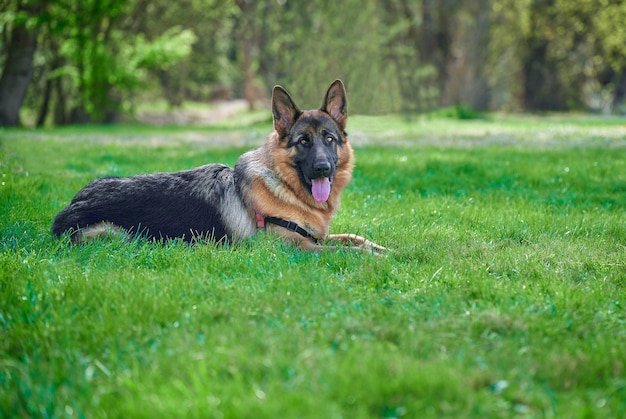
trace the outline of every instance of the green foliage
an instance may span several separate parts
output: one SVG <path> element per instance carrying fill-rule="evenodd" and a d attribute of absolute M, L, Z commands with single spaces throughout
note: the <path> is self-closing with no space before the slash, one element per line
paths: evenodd
<path fill-rule="evenodd" d="M 193 32 L 189 30 L 184 30 L 180 27 L 174 27 L 167 30 L 152 42 L 147 42 L 144 36 L 140 35 L 135 39 L 136 45 L 129 49 L 139 58 L 135 58 L 138 62 L 136 67 L 154 67 L 162 69 L 166 69 L 181 60 L 185 58 L 191 53 L 192 45 L 197 39 Z"/>
<path fill-rule="evenodd" d="M 210 145 L 227 133 L 203 130 L 208 144 L 179 142 L 187 131 L 177 128 L 106 127 L 40 131 L 3 130 L 0 162 L 0 416 L 34 416 L 369 417 L 509 417 L 518 415 L 568 417 L 619 417 L 625 414 L 624 367 L 626 363 L 624 292 L 626 247 L 623 119 L 544 119 L 533 117 L 468 121 L 434 118 L 407 123 L 398 118 L 359 118 L 351 120 L 350 133 L 366 132 L 370 146 L 356 146 L 357 167 L 331 231 L 360 233 L 395 250 L 386 259 L 345 252 L 310 254 L 293 249 L 263 234 L 235 246 L 156 244 L 138 240 L 104 240 L 78 247 L 50 236 L 52 217 L 93 177 L 189 168 L 210 161 L 233 164 L 242 149 L 218 149 Z"/>
<path fill-rule="evenodd" d="M 617 2 L 603 1 L 600 8 L 594 8 L 594 24 L 598 31 L 598 39 L 602 47 L 600 50 L 606 54 L 603 58 L 607 60 L 612 67 L 617 71 L 621 71 L 624 67 L 626 58 L 626 47 L 623 42 L 626 37 L 626 31 L 622 23 L 626 20 L 626 3 L 622 2 Z"/>
<path fill-rule="evenodd" d="M 143 34 L 137 34 L 132 42 L 128 41 L 121 32 L 116 35 L 120 51 L 117 57 L 117 73 L 112 75 L 118 88 L 122 88 L 129 93 L 148 83 L 150 72 L 167 71 L 186 58 L 191 54 L 193 44 L 197 38 L 193 32 L 179 27 L 171 27 L 154 40 L 148 41 Z"/>
<path fill-rule="evenodd" d="M 203 100 L 245 97 L 251 105 L 268 103 L 272 85 L 284 84 L 309 107 L 318 106 L 319 86 L 341 77 L 350 91 L 351 112 L 370 114 L 404 113 L 427 113 L 435 109 L 465 105 L 474 110 L 588 110 L 620 113 L 626 98 L 626 55 L 624 51 L 626 8 L 624 1 L 594 0 L 569 1 L 491 0 L 438 2 L 395 0 L 373 1 L 347 0 L 341 3 L 318 0 L 307 2 L 285 1 L 184 0 L 176 2 L 161 0 L 86 0 L 50 1 L 24 0 L 0 5 L 0 49 L 6 47 L 12 26 L 23 22 L 40 37 L 32 82 L 26 102 L 45 122 L 49 107 L 57 125 L 72 122 L 112 122 L 122 113 L 131 113 L 136 102 L 162 96 L 172 108 L 180 106 L 185 99 Z"/>
<path fill-rule="evenodd" d="M 358 98 L 350 101 L 351 112 L 372 114 L 400 110 L 400 98 L 397 92 L 397 82 L 389 61 L 384 38 L 386 27 L 376 2 L 365 2 L 353 0 L 345 2 L 311 2 L 294 7 L 288 2 L 272 11 L 272 15 L 282 23 L 274 28 L 267 28 L 275 33 L 268 58 L 275 62 L 273 71 L 283 76 L 277 81 L 288 87 L 296 98 L 301 98 L 305 108 L 317 107 L 321 104 L 320 86 L 325 86 L 335 78 L 341 78 L 346 82 L 350 97 Z M 347 13 L 350 15 L 349 24 L 341 17 Z"/>
<path fill-rule="evenodd" d="M 484 115 L 466 106 L 460 104 L 454 107 L 441 109 L 431 112 L 431 116 L 440 117 L 452 118 L 462 120 L 483 119 Z"/>
<path fill-rule="evenodd" d="M 49 80 L 57 81 L 55 113 L 62 114 L 69 112 L 72 116 L 61 116 L 61 121 L 84 122 L 89 120 L 94 122 L 111 121 L 124 105 L 128 112 L 129 100 L 137 89 L 149 83 L 149 74 L 169 69 L 190 56 L 196 37 L 193 31 L 175 25 L 161 29 L 157 35 L 149 40 L 143 32 L 131 29 L 136 23 L 133 16 L 143 4 L 138 1 L 116 0 L 100 1 L 100 0 L 75 1 L 47 3 L 40 15 L 30 17 L 44 39 L 36 61 L 44 69 L 40 73 Z M 8 25 L 19 20 L 8 10 L 0 13 L 1 21 Z M 35 94 L 43 95 L 35 90 Z"/>
<path fill-rule="evenodd" d="M 490 45 L 490 61 L 489 70 L 493 75 L 491 82 L 497 92 L 494 98 L 502 107 L 510 109 L 589 109 L 606 112 L 616 109 L 625 99 L 618 86 L 625 81 L 626 68 L 623 21 L 626 17 L 626 5 L 622 2 L 585 0 L 574 2 L 564 0 L 541 2 L 498 0 L 493 5 L 493 28 Z M 540 77 L 536 80 L 528 72 L 528 68 L 535 68 Z M 535 81 L 546 83 L 541 85 Z"/>
<path fill-rule="evenodd" d="M 235 2 L 219 0 L 195 0 L 172 2 L 165 0 L 151 1 L 148 7 L 142 13 L 144 33 L 149 40 L 160 37 L 165 28 L 178 27 L 194 32 L 195 39 L 191 53 L 177 65 L 169 67 L 162 72 L 152 72 L 150 87 L 154 90 L 157 78 L 166 99 L 170 100 L 170 105 L 177 105 L 171 102 L 172 96 L 182 95 L 181 99 L 188 98 L 205 101 L 211 98 L 213 85 L 221 86 L 231 81 L 235 65 L 231 60 L 234 47 L 233 16 L 236 10 Z M 159 75 L 167 74 L 170 82 L 165 82 Z"/>
<path fill-rule="evenodd" d="M 101 120 L 107 110 L 113 110 L 136 89 L 146 82 L 148 70 L 165 70 L 189 56 L 192 45 L 196 39 L 192 31 L 176 27 L 169 28 L 153 40 L 149 41 L 142 33 L 130 34 L 126 31 L 116 28 L 112 22 L 116 21 L 124 11 L 121 7 L 128 2 L 119 2 L 118 8 L 108 9 L 99 9 L 102 14 L 92 13 L 86 14 L 92 19 L 91 26 L 82 26 L 74 23 L 69 25 L 69 36 L 61 45 L 64 55 L 75 75 L 74 84 L 82 94 L 81 98 L 86 112 L 96 120 Z M 67 13 L 66 9 L 58 13 Z M 74 16 L 79 20 L 83 16 Z"/>

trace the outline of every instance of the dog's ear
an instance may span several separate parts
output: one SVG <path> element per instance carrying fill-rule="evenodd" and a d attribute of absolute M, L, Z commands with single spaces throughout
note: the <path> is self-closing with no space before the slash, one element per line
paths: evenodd
<path fill-rule="evenodd" d="M 274 87 L 272 95 L 272 109 L 273 113 L 274 127 L 278 134 L 282 138 L 288 135 L 291 128 L 301 112 L 287 91 L 281 86 L 278 85 Z"/>
<path fill-rule="evenodd" d="M 343 82 L 337 78 L 329 87 L 325 97 L 324 102 L 320 110 L 327 113 L 345 130 L 347 119 L 347 100 L 345 88 Z"/>

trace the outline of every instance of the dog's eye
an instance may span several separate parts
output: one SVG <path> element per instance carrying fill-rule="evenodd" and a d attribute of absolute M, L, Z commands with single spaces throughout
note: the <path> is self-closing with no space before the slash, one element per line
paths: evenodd
<path fill-rule="evenodd" d="M 300 145 L 307 145 L 309 142 L 309 138 L 305 136 L 301 137 L 300 137 L 298 141 Z"/>
<path fill-rule="evenodd" d="M 328 144 L 329 143 L 332 143 L 334 140 L 335 139 L 331 136 L 327 136 L 326 140 Z"/>

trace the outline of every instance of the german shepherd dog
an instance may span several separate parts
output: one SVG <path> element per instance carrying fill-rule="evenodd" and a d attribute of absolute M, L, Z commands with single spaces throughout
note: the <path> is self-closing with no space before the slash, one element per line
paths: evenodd
<path fill-rule="evenodd" d="M 298 108 L 287 91 L 281 86 L 274 86 L 272 100 L 274 129 L 261 147 L 243 154 L 232 169 L 222 164 L 210 164 L 186 171 L 138 175 L 125 178 L 107 177 L 96 179 L 80 190 L 67 207 L 57 215 L 52 226 L 52 233 L 59 237 L 68 232 L 73 243 L 79 243 L 119 231 L 156 240 L 180 238 L 185 241 L 209 240 L 234 242 L 253 235 L 263 228 L 306 250 L 315 250 L 345 248 L 381 253 L 385 248 L 354 234 L 328 235 L 331 220 L 339 205 L 341 192 L 351 180 L 354 163 L 353 151 L 349 143 L 345 129 L 347 120 L 347 105 L 345 87 L 339 79 L 329 86 L 320 110 L 303 111 Z"/>

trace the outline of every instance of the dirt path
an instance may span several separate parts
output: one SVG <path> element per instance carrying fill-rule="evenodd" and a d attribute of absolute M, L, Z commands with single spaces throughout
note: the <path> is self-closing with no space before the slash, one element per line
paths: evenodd
<path fill-rule="evenodd" d="M 396 117 L 368 117 L 356 116 L 349 122 L 348 129 L 351 143 L 356 146 L 425 146 L 466 148 L 486 146 L 511 146 L 541 148 L 575 147 L 579 148 L 596 147 L 619 149 L 626 149 L 626 123 L 620 123 L 621 120 L 601 119 L 591 116 L 551 118 L 519 115 L 488 121 L 462 121 L 442 119 L 417 119 L 411 122 L 404 121 Z M 194 104 L 170 111 L 137 112 L 135 120 L 145 126 L 130 126 L 127 130 L 123 125 L 113 131 L 89 126 L 78 128 L 0 132 L 1 136 L 8 138 L 53 139 L 63 141 L 91 141 L 96 143 L 139 144 L 150 146 L 173 146 L 184 144 L 205 148 L 212 147 L 256 147 L 266 139 L 270 125 L 255 126 L 247 110 L 246 100 L 216 101 L 210 105 Z M 268 109 L 252 116 L 259 122 L 259 115 L 268 120 L 271 111 Z"/>
<path fill-rule="evenodd" d="M 140 111 L 134 116 L 138 122 L 149 125 L 209 125 L 224 121 L 244 112 L 248 109 L 248 105 L 246 101 L 242 99 L 222 101 L 212 102 L 210 106 L 203 106 L 195 108 L 191 107 L 184 107 L 165 112 L 156 112 Z"/>

